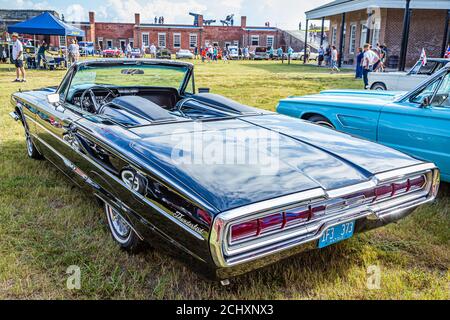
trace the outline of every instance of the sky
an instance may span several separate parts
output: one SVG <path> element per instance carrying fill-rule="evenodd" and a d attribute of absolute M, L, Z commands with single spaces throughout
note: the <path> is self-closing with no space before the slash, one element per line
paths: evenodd
<path fill-rule="evenodd" d="M 331 1 L 331 0 L 203 0 L 130 0 L 126 1 L 118 0 L 71 0 L 67 1 L 57 0 L 0 0 L 0 9 L 52 9 L 64 15 L 67 21 L 88 21 L 88 11 L 96 11 L 96 21 L 127 22 L 134 22 L 134 13 L 141 13 L 141 23 L 152 22 L 155 16 L 164 16 L 166 24 L 173 23 L 193 23 L 193 17 L 188 15 L 189 11 L 204 14 L 204 19 L 214 19 L 218 22 L 229 14 L 235 14 L 235 24 L 239 24 L 241 15 L 247 15 L 247 25 L 258 26 L 264 26 L 265 21 L 269 21 L 270 25 L 285 29 L 297 29 L 300 21 L 305 21 L 304 12 Z"/>

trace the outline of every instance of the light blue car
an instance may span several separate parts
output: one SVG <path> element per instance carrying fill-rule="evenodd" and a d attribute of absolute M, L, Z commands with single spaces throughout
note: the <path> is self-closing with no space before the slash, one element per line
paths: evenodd
<path fill-rule="evenodd" d="M 410 92 L 402 92 L 351 90 L 331 90 L 323 91 L 319 94 L 300 97 L 291 97 L 280 100 L 276 110 L 280 113 L 307 120 L 357 136 L 378 142 L 412 155 L 418 158 L 434 162 L 441 169 L 441 179 L 450 183 L 450 62 L 441 70 L 423 82 Z"/>

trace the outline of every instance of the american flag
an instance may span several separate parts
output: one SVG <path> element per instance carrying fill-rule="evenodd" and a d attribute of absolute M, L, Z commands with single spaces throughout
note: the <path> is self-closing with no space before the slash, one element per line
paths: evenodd
<path fill-rule="evenodd" d="M 422 48 L 422 50 L 420 58 L 422 62 L 422 66 L 426 65 L 427 63 L 427 58 L 426 53 L 424 48 Z"/>

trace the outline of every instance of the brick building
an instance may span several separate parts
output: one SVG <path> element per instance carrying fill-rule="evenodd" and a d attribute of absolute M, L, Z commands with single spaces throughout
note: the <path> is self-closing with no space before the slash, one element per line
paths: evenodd
<path fill-rule="evenodd" d="M 129 43 L 134 47 L 150 46 L 152 43 L 159 48 L 166 48 L 172 51 L 175 51 L 181 48 L 186 49 L 192 49 L 196 46 L 201 47 L 210 44 L 216 44 L 222 47 L 227 45 L 252 46 L 272 46 L 275 48 L 284 44 L 284 40 L 282 36 L 281 30 L 271 27 L 253 27 L 247 26 L 246 17 L 242 16 L 240 26 L 203 25 L 203 16 L 198 16 L 198 22 L 196 25 L 170 24 L 160 24 L 146 23 L 141 21 L 139 12 L 134 15 L 134 23 L 123 23 L 101 22 L 95 21 L 95 12 L 89 12 L 89 22 L 74 22 L 72 23 L 86 32 L 86 41 L 93 41 L 98 49 L 102 49 L 114 47 L 123 48 Z"/>
<path fill-rule="evenodd" d="M 337 0 L 306 12 L 307 21 L 316 20 L 328 20 L 330 25 L 328 37 L 330 44 L 334 44 L 338 48 L 343 63 L 354 63 L 356 49 L 366 43 L 377 44 L 375 43 L 385 44 L 388 48 L 389 60 L 388 65 L 402 69 L 415 63 L 420 56 L 420 52 L 424 47 L 429 57 L 441 57 L 445 48 L 450 41 L 449 25 L 450 17 L 450 0 Z"/>

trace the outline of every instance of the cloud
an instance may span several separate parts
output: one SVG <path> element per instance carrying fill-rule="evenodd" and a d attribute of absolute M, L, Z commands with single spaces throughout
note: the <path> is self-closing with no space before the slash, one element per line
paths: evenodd
<path fill-rule="evenodd" d="M 12 3 L 7 3 L 5 0 L 5 3 L 1 5 L 7 7 L 14 9 L 32 9 L 41 10 L 48 9 L 50 4 L 46 1 L 39 1 L 37 2 L 29 0 L 17 0 Z"/>
<path fill-rule="evenodd" d="M 88 19 L 88 16 L 86 11 L 84 7 L 80 4 L 70 4 L 66 9 L 64 13 L 66 22 L 67 21 L 84 21 Z"/>

